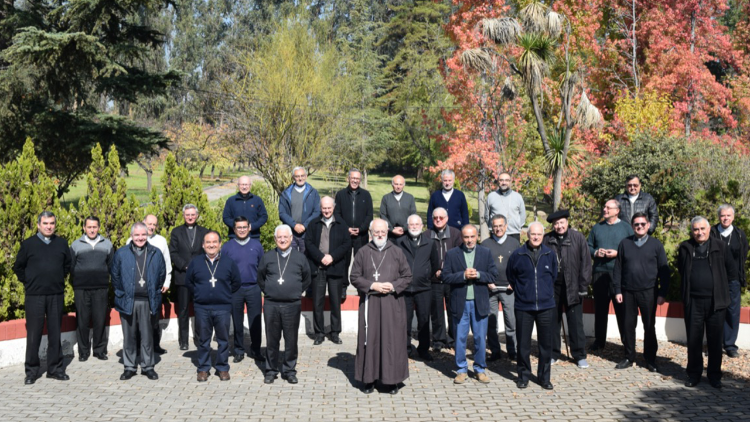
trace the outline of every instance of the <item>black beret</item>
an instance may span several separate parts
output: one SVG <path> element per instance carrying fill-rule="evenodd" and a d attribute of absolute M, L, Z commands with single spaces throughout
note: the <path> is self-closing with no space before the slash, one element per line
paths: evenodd
<path fill-rule="evenodd" d="M 559 210 L 547 216 L 547 221 L 548 223 L 552 223 L 556 220 L 561 219 L 559 218 L 564 218 L 568 219 L 570 215 L 569 210 Z"/>

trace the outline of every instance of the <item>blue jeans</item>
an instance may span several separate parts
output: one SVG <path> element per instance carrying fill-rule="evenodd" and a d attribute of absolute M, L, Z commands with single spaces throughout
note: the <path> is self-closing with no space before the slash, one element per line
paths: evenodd
<path fill-rule="evenodd" d="M 244 285 L 237 291 L 233 293 L 232 300 L 232 318 L 234 326 L 234 356 L 244 356 L 245 351 L 244 342 L 244 329 L 245 307 L 247 307 L 247 319 L 250 337 L 250 350 L 254 357 L 260 356 L 262 331 L 262 323 L 261 319 L 262 303 L 261 292 L 258 285 Z"/>
<path fill-rule="evenodd" d="M 724 326 L 723 345 L 725 351 L 739 350 L 736 344 L 737 337 L 738 339 L 739 327 L 741 298 L 740 283 L 738 280 L 733 280 L 729 282 L 729 293 L 730 303 L 726 311 Z"/>
<path fill-rule="evenodd" d="M 478 373 L 483 373 L 486 367 L 486 342 L 488 322 L 488 317 L 479 317 L 473 300 L 467 300 L 465 304 L 464 311 L 460 318 L 454 317 L 454 325 L 456 329 L 455 349 L 456 363 L 458 367 L 458 373 L 466 373 L 468 370 L 468 364 L 466 358 L 466 350 L 469 331 L 471 329 L 474 341 L 474 361 L 473 370 Z"/>
<path fill-rule="evenodd" d="M 199 372 L 208 372 L 211 367 L 211 339 L 215 330 L 217 343 L 218 343 L 215 367 L 217 371 L 229 371 L 228 357 L 229 355 L 229 341 L 228 343 L 231 310 L 212 310 L 197 306 L 194 308 L 196 321 L 199 328 L 198 369 Z"/>

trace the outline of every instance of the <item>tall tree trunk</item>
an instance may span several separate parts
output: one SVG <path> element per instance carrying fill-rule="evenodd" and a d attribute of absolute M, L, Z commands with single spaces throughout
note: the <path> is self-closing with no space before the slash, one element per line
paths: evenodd
<path fill-rule="evenodd" d="M 685 130 L 685 137 L 690 137 L 691 133 L 692 112 L 694 107 L 694 101 L 695 101 L 693 89 L 693 81 L 691 80 L 688 85 L 687 94 L 687 98 L 688 104 L 684 122 Z M 690 49 L 691 55 L 694 54 L 695 47 L 696 27 L 697 16 L 696 15 L 696 11 L 692 11 L 690 18 L 691 31 L 690 36 Z"/>
<path fill-rule="evenodd" d="M 146 171 L 147 183 L 147 192 L 151 192 L 152 188 L 152 181 L 153 171 L 148 170 Z"/>
<path fill-rule="evenodd" d="M 480 239 L 484 239 L 489 237 L 489 229 L 484 217 L 486 213 L 486 206 L 485 185 L 485 177 L 482 177 L 478 184 L 477 192 L 478 204 L 478 211 L 479 229 Z"/>

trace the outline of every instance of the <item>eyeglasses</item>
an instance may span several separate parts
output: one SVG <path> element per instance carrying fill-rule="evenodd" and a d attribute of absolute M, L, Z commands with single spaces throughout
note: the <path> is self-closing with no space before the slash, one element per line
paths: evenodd
<path fill-rule="evenodd" d="M 630 187 L 638 187 L 641 185 L 639 184 L 628 184 L 625 186 Z"/>
<path fill-rule="evenodd" d="M 433 220 L 440 220 L 447 219 L 447 217 L 443 216 L 433 216 Z"/>
<path fill-rule="evenodd" d="M 644 227 L 649 223 L 633 223 L 633 227 Z"/>

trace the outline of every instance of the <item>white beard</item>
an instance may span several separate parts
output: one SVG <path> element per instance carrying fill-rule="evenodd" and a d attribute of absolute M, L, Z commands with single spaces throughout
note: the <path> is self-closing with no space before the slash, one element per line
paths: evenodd
<path fill-rule="evenodd" d="M 383 248 L 387 241 L 387 238 L 378 239 L 376 236 L 374 239 L 373 237 L 373 242 L 378 249 Z"/>
<path fill-rule="evenodd" d="M 421 235 L 421 231 L 413 231 L 409 230 L 408 232 L 411 237 L 414 238 L 415 238 Z"/>

